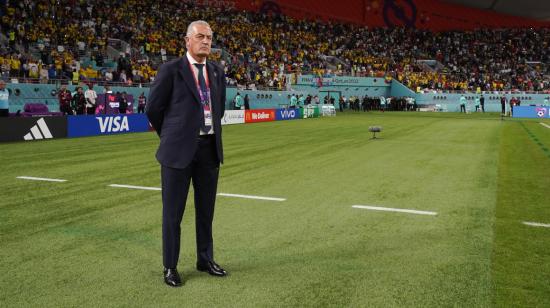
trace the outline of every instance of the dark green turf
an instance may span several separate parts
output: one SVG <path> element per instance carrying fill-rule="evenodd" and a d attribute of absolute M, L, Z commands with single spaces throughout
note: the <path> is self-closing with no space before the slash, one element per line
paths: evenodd
<path fill-rule="evenodd" d="M 498 200 L 495 229 L 496 233 L 493 256 L 494 302 L 495 306 L 536 307 L 550 307 L 550 229 L 527 226 L 520 223 L 524 221 L 550 224 L 550 154 L 547 149 L 550 145 L 550 129 L 540 125 L 538 121 L 531 120 L 511 123 L 505 126 L 501 134 L 501 141 L 498 184 Z"/>
<path fill-rule="evenodd" d="M 550 223 L 548 184 L 550 131 L 535 121 L 500 120 L 497 114 L 378 113 L 337 115 L 336 117 L 224 127 L 226 163 L 221 169 L 219 192 L 287 198 L 285 202 L 276 202 L 218 197 L 214 227 L 216 260 L 230 271 L 230 276 L 221 280 L 195 271 L 193 200 L 189 200 L 183 225 L 183 241 L 179 268 L 186 282 L 183 288 L 170 289 L 162 283 L 160 232 L 161 214 L 160 192 L 106 187 L 109 183 L 160 187 L 159 166 L 153 158 L 159 139 L 152 133 L 19 143 L 0 144 L 4 167 L 1 174 L 0 225 L 0 306 L 17 307 L 39 305 L 49 307 L 93 306 L 276 307 L 450 306 L 471 307 L 502 306 L 549 306 L 550 229 L 522 226 L 523 220 Z M 352 209 L 351 205 L 368 205 L 436 211 L 437 217 Z M 20 175 L 67 179 L 66 183 L 33 182 L 15 178 Z M 382 139 L 370 140 L 369 125 L 383 125 Z"/>

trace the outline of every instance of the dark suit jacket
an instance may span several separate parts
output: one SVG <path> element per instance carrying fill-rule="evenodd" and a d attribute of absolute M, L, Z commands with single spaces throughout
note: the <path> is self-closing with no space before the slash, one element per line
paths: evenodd
<path fill-rule="evenodd" d="M 183 169 L 190 163 L 197 149 L 197 140 L 201 125 L 203 108 L 201 104 L 196 82 L 187 57 L 184 56 L 161 65 L 150 91 L 146 111 L 149 121 L 160 137 L 160 144 L 156 156 L 160 164 L 167 167 Z M 207 60 L 207 71 L 211 97 L 211 103 L 212 117 L 216 143 L 216 149 L 219 162 L 223 164 L 222 133 L 221 120 L 225 112 L 226 89 L 224 71 L 220 66 Z"/>

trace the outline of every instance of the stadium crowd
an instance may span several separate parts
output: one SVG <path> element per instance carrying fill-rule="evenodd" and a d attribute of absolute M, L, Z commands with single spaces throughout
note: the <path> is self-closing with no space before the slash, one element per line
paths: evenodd
<path fill-rule="evenodd" d="M 104 0 L 26 0 L 10 2 L 0 9 L 1 32 L 5 38 L 0 55 L 2 78 L 21 77 L 46 82 L 50 79 L 68 79 L 76 83 L 83 80 L 118 82 L 127 84 L 151 82 L 154 78 L 158 64 L 185 53 L 185 28 L 190 21 L 200 19 L 209 21 L 215 32 L 213 46 L 215 50 L 213 59 L 223 63 L 229 85 L 253 85 L 258 88 L 264 87 L 284 89 L 287 73 L 324 75 L 329 74 L 394 78 L 413 89 L 468 90 L 509 90 L 550 91 L 550 81 L 544 76 L 550 74 L 550 29 L 484 29 L 475 31 L 433 32 L 422 30 L 399 28 L 369 28 L 350 24 L 297 20 L 284 16 L 273 16 L 258 13 L 199 7 L 192 1 L 168 0 L 162 2 L 147 0 L 110 1 Z M 115 39 L 130 43 L 126 50 L 117 49 L 116 66 L 106 67 L 110 47 Z M 423 60 L 434 60 L 435 65 L 426 64 Z M 84 61 L 87 53 L 92 61 Z"/>

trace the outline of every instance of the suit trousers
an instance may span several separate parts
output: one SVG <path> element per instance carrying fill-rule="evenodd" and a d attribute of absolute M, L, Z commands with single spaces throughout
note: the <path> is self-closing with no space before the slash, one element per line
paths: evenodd
<path fill-rule="evenodd" d="M 179 169 L 161 166 L 163 212 L 162 232 L 163 246 L 163 263 L 165 268 L 177 268 L 180 250 L 181 224 L 183 216 L 190 184 L 192 179 L 194 191 L 196 235 L 197 257 L 197 262 L 204 264 L 209 261 L 213 261 L 213 249 L 212 226 L 220 164 L 216 154 L 215 135 L 197 137 L 198 146 L 191 163 L 185 169 Z"/>

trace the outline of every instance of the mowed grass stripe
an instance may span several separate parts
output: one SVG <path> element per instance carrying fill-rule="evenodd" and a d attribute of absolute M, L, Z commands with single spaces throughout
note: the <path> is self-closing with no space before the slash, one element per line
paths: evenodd
<path fill-rule="evenodd" d="M 294 222 L 292 227 L 282 228 L 276 224 L 268 225 L 278 229 L 283 238 L 294 238 L 298 232 L 316 238 L 316 234 L 335 234 L 336 239 L 343 234 L 334 230 L 335 225 L 346 224 L 345 229 L 363 236 L 369 232 L 349 228 L 350 225 L 365 226 L 383 225 L 385 229 L 375 229 L 374 233 L 388 235 L 381 240 L 369 238 L 376 242 L 373 246 L 382 249 L 400 249 L 387 244 L 397 242 L 391 237 L 402 238 L 401 221 L 392 220 L 380 222 L 358 217 L 351 218 L 342 214 L 340 208 L 333 206 L 342 202 L 364 201 L 364 195 L 377 200 L 396 200 L 403 203 L 418 196 L 418 202 L 424 204 L 427 199 L 439 208 L 450 200 L 456 200 L 458 204 L 450 206 L 452 217 L 475 219 L 484 216 L 479 213 L 471 214 L 467 207 L 488 206 L 482 202 L 470 202 L 460 194 L 471 194 L 470 189 L 476 189 L 477 183 L 470 180 L 481 178 L 481 184 L 489 184 L 487 198 L 494 198 L 494 190 L 489 189 L 494 181 L 477 173 L 491 167 L 485 159 L 484 153 L 495 154 L 494 147 L 495 142 L 480 142 L 479 138 L 493 138 L 496 134 L 483 134 L 470 138 L 468 133 L 477 129 L 487 132 L 485 127 L 473 127 L 470 119 L 454 123 L 457 127 L 446 128 L 446 119 L 434 118 L 390 116 L 375 114 L 345 116 L 345 124 L 336 119 L 326 119 L 323 125 L 305 129 L 314 122 L 300 121 L 288 123 L 270 123 L 245 127 L 247 131 L 260 130 L 266 135 L 262 139 L 268 148 L 277 147 L 277 143 L 292 140 L 292 146 L 280 152 L 267 151 L 261 155 L 239 156 L 228 160 L 222 171 L 233 163 L 245 165 L 249 161 L 256 164 L 245 170 L 250 176 L 239 175 L 226 190 L 243 190 L 234 187 L 240 183 L 248 189 L 267 187 L 272 191 L 290 191 L 298 194 L 289 205 L 295 204 L 295 208 L 286 215 L 277 212 L 277 216 L 281 221 Z M 442 286 L 453 285 L 454 280 L 441 284 L 439 280 L 423 276 L 416 282 L 426 290 L 437 290 L 445 295 L 441 302 L 452 302 L 448 294 L 478 294 L 465 301 L 487 301 L 489 296 L 480 296 L 481 292 L 488 292 L 487 283 L 483 289 L 469 283 L 470 292 L 461 288 L 461 292 L 451 291 L 456 285 L 445 292 L 440 291 Z M 378 295 L 399 294 L 403 289 L 389 288 L 388 284 L 371 285 L 366 289 L 356 285 L 364 280 L 351 278 L 348 287 L 353 290 L 355 285 L 368 294 L 374 295 L 367 303 L 383 305 Z M 405 247 L 415 252 L 421 263 L 436 257 L 439 261 L 448 260 L 448 256 L 433 256 L 433 245 Z M 383 142 L 369 142 L 366 129 L 369 125 L 383 123 L 386 129 Z M 286 292 L 287 300 L 298 300 L 305 294 L 309 294 L 310 284 L 293 286 L 295 292 L 290 296 Z M 296 148 L 296 136 L 304 136 L 304 143 L 317 137 L 316 145 L 304 144 L 307 159 L 299 159 L 303 154 L 300 147 Z M 449 158 L 449 148 L 458 147 L 468 155 L 474 166 L 460 154 L 457 161 Z M 250 144 L 257 144 L 252 138 L 262 134 L 243 134 L 238 136 L 246 140 L 240 147 L 245 149 Z M 348 254 L 324 248 L 323 255 L 338 259 Z M 471 225 L 469 221 L 447 222 L 451 229 L 463 230 L 464 225 Z M 457 172 L 463 169 L 468 170 L 463 179 L 456 179 L 458 185 L 451 181 Z M 479 265 L 468 264 L 466 268 L 479 278 Z M 276 181 L 266 175 L 265 170 L 279 170 Z M 490 223 L 480 220 L 478 227 L 490 231 Z M 468 229 L 474 235 L 467 238 L 478 240 L 480 231 Z M 448 268 L 446 276 L 456 277 L 455 269 Z M 322 220 L 310 220 L 316 216 L 332 217 L 328 221 Z M 414 296 L 398 299 L 396 303 L 414 300 Z M 387 281 L 399 281 L 399 277 L 388 274 Z M 424 229 L 425 225 L 413 224 L 415 232 Z M 497 127 L 497 120 L 479 124 Z M 336 248 L 341 246 L 338 240 L 327 241 Z M 484 259 L 487 265 L 491 249 L 486 249 Z M 367 268 L 378 268 L 377 264 L 368 262 L 366 256 Z M 356 299 L 364 305 L 365 295 Z M 345 235 L 364 244 L 364 239 L 352 237 Z M 300 247 L 309 247 L 314 244 L 310 241 Z M 353 248 L 361 250 L 361 244 L 354 244 Z M 222 186 L 230 181 L 224 176 Z M 488 266 L 484 265 L 486 276 L 488 280 Z M 443 255 L 449 253 L 448 249 L 442 248 Z M 279 129 L 284 124 L 288 130 Z M 301 130 L 308 135 L 296 133 Z M 323 244 L 327 240 L 318 238 Z M 456 259 L 452 263 L 465 261 Z M 448 161 L 459 162 L 452 165 Z M 446 156 L 438 157 L 439 152 Z M 272 154 L 276 161 L 270 160 Z M 255 179 L 254 174 L 262 176 Z M 482 145 L 480 151 L 477 142 Z M 441 139 L 446 144 L 439 144 Z M 494 155 L 491 161 L 496 162 Z M 320 295 L 316 292 L 312 296 Z"/>
<path fill-rule="evenodd" d="M 545 153 L 548 158 L 550 158 L 550 149 L 544 144 L 542 140 L 539 139 L 542 138 L 538 135 L 536 135 L 530 130 L 534 129 L 535 130 L 540 129 L 540 127 L 532 125 L 534 122 L 530 121 L 528 125 L 525 125 L 523 121 L 519 121 L 520 125 L 524 128 L 528 136 L 530 137 L 533 142 L 537 144 L 540 148 Z M 531 125 L 531 129 L 527 127 Z M 546 136 L 549 134 L 541 134 Z"/>
<path fill-rule="evenodd" d="M 498 184 L 498 199 L 495 226 L 495 240 L 492 259 L 492 274 L 494 286 L 492 305 L 497 306 L 544 307 L 550 306 L 550 286 L 548 278 L 550 274 L 550 249 L 548 245 L 548 229 L 525 227 L 522 221 L 539 222 L 550 221 L 550 197 L 547 192 L 550 185 L 550 178 L 547 171 L 550 170 L 550 161 L 539 145 L 533 141 L 534 137 L 544 144 L 550 144 L 550 138 L 545 129 L 535 121 L 526 120 L 504 122 L 501 139 Z"/>

